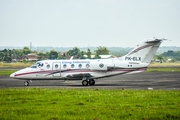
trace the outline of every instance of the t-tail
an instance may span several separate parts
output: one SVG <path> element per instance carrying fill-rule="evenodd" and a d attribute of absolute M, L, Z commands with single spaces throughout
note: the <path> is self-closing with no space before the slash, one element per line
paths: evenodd
<path fill-rule="evenodd" d="M 150 39 L 152 40 L 148 40 L 138 45 L 136 46 L 138 47 L 136 47 L 126 55 L 124 56 L 123 57 L 125 61 L 138 61 L 144 63 L 150 63 L 152 59 L 156 52 L 163 40 L 167 40 L 165 39 Z"/>

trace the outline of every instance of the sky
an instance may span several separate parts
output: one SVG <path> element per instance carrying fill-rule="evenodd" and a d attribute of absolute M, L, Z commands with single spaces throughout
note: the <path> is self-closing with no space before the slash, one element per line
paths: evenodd
<path fill-rule="evenodd" d="M 29 46 L 31 41 L 33 46 L 40 46 L 63 47 L 87 47 L 92 46 L 99 47 L 97 46 L 116 47 L 131 47 L 135 46 L 148 38 L 166 38 L 173 41 L 167 41 L 163 42 L 162 46 L 180 46 L 180 0 L 0 0 L 0 46 Z"/>

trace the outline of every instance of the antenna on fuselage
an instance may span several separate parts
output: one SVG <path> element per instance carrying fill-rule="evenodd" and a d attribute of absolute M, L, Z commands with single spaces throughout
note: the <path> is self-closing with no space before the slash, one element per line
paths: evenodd
<path fill-rule="evenodd" d="M 70 60 L 73 60 L 73 57 L 75 56 L 71 56 Z"/>

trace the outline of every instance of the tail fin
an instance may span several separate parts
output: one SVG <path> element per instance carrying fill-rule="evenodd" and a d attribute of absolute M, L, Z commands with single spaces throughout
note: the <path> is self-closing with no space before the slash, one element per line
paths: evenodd
<path fill-rule="evenodd" d="M 151 40 L 148 40 L 144 42 L 136 47 L 126 55 L 124 56 L 123 56 L 126 61 L 141 61 L 143 63 L 150 63 L 154 55 L 159 47 L 163 40 L 166 40 L 164 39 L 155 39 Z"/>

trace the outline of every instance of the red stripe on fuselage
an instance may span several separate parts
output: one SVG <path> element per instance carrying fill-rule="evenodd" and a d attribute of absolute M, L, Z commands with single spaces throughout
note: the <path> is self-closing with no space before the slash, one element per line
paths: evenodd
<path fill-rule="evenodd" d="M 56 72 L 57 74 L 57 72 L 64 73 L 70 73 L 85 72 L 94 72 L 97 70 L 84 69 L 86 70 L 73 69 L 75 70 L 72 69 L 70 70 L 66 70 L 62 71 L 54 70 L 43 71 L 29 72 L 17 74 L 14 75 L 17 76 L 21 76 L 31 74 L 38 74 L 36 73 L 41 74 L 52 74 Z M 144 68 L 129 68 L 115 69 L 108 71 L 111 72 L 109 71 L 114 72 L 122 71 L 126 72 L 139 71 L 148 69 L 145 67 L 146 68 L 142 67 Z M 104 70 L 103 72 L 105 72 Z M 106 72 L 108 72 L 107 70 Z"/>
<path fill-rule="evenodd" d="M 23 73 L 17 74 L 14 75 L 16 76 L 20 76 L 24 75 L 31 74 L 44 73 L 52 73 L 52 70 L 47 70 L 49 71 L 42 71 L 30 72 Z"/>

